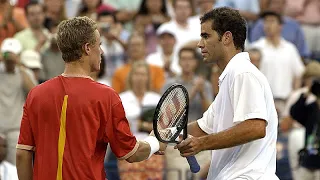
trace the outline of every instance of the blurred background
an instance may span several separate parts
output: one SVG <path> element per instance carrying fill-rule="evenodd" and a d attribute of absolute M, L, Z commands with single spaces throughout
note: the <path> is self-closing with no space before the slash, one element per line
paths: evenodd
<path fill-rule="evenodd" d="M 28 93 L 33 87 L 61 74 L 64 69 L 64 63 L 56 42 L 57 25 L 63 20 L 78 16 L 88 16 L 96 21 L 101 35 L 103 53 L 100 72 L 92 73 L 92 78 L 101 83 L 114 88 L 120 94 L 131 129 L 138 139 L 143 139 L 152 129 L 152 117 L 153 111 L 163 92 L 173 83 L 179 83 L 187 87 L 191 99 L 189 121 L 197 120 L 211 104 L 219 91 L 218 78 L 222 71 L 214 64 L 207 65 L 203 63 L 197 44 L 200 39 L 200 16 L 214 8 L 227 6 L 238 10 L 247 21 L 248 30 L 245 51 L 249 52 L 252 63 L 266 76 L 272 89 L 279 118 L 279 136 L 277 146 L 277 174 L 281 180 L 320 180 L 320 165 L 311 167 L 301 164 L 299 151 L 308 145 L 306 140 L 311 135 L 317 136 L 312 128 L 320 121 L 320 116 L 311 118 L 306 114 L 295 118 L 292 113 L 306 110 L 302 108 L 291 109 L 303 96 L 307 97 L 306 104 L 315 104 L 319 111 L 320 97 L 316 95 L 319 90 L 311 91 L 320 77 L 320 0 L 37 0 L 0 0 L 0 179 L 15 179 L 15 147 L 17 142 L 24 101 Z M 169 147 L 165 156 L 154 156 L 145 162 L 132 164 L 117 160 L 111 151 L 107 152 L 105 162 L 107 178 L 111 180 L 124 179 L 150 180 L 205 179 L 211 156 L 209 152 L 202 152 L 196 156 L 202 167 L 201 173 L 192 174 L 185 158 L 180 157 L 179 152 Z M 319 147 L 319 143 L 314 145 Z"/>

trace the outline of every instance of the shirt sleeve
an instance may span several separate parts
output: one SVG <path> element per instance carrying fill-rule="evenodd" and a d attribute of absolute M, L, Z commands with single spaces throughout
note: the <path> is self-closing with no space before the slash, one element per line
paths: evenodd
<path fill-rule="evenodd" d="M 17 146 L 16 147 L 17 149 L 30 150 L 35 150 L 35 143 L 32 129 L 30 120 L 28 114 L 28 106 L 29 98 L 31 94 L 31 92 L 30 92 L 23 108 L 23 114 L 21 122 L 20 132 Z"/>
<path fill-rule="evenodd" d="M 266 102 L 264 94 L 264 89 L 258 80 L 256 76 L 251 73 L 246 72 L 238 75 L 235 78 L 230 90 L 231 102 L 234 111 L 234 115 L 233 122 L 236 123 L 244 121 L 250 119 L 263 119 L 267 121 L 267 109 Z"/>
<path fill-rule="evenodd" d="M 292 67 L 294 75 L 294 77 L 299 78 L 301 77 L 303 73 L 305 68 L 304 67 L 304 63 L 303 65 L 302 59 L 301 59 L 299 54 L 298 51 L 294 45 L 292 45 L 292 55 L 291 53 L 292 59 L 292 66 L 294 67 Z"/>
<path fill-rule="evenodd" d="M 197 120 L 198 125 L 205 133 L 210 134 L 214 133 L 213 130 L 214 113 L 213 115 L 214 108 L 213 110 L 214 106 L 214 101 L 209 107 L 207 111 L 205 113 L 204 111 L 203 117 Z"/>
<path fill-rule="evenodd" d="M 137 151 L 139 143 L 137 141 L 130 130 L 129 124 L 127 118 L 126 120 L 124 109 L 119 97 L 117 95 L 118 101 L 117 99 L 118 103 L 117 103 L 111 107 L 111 113 L 110 118 L 107 119 L 106 127 L 105 132 L 105 141 L 109 143 L 112 150 L 117 157 L 117 158 L 122 159 L 126 159 L 130 157 Z"/>

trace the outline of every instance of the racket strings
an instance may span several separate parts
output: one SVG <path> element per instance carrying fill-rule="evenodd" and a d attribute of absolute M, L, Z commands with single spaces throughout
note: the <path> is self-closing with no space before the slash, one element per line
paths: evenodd
<path fill-rule="evenodd" d="M 185 95 L 182 89 L 181 88 L 177 88 L 173 90 L 167 95 L 167 96 L 160 108 L 160 113 L 158 114 L 158 118 L 157 125 L 158 131 L 162 139 L 169 141 L 170 140 L 179 132 L 178 130 L 183 128 L 183 122 L 184 116 L 186 113 L 186 109 L 187 103 Z"/>

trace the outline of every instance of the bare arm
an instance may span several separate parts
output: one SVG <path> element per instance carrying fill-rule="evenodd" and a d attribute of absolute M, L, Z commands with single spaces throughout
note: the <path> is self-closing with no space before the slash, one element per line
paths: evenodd
<path fill-rule="evenodd" d="M 195 137 L 201 137 L 207 135 L 209 135 L 203 131 L 199 126 L 197 121 L 195 121 L 188 124 L 188 134 L 189 134 Z"/>
<path fill-rule="evenodd" d="M 178 148 L 182 156 L 186 157 L 187 156 L 194 155 L 204 150 L 214 150 L 233 147 L 253 141 L 265 137 L 266 131 L 266 121 L 259 119 L 251 119 L 242 122 L 226 130 L 221 132 L 200 137 L 192 137 L 185 140 L 179 144 L 174 148 Z"/>
<path fill-rule="evenodd" d="M 16 157 L 16 163 L 19 180 L 32 180 L 33 178 L 33 170 L 32 163 L 33 151 L 18 149 L 17 148 Z"/>
<path fill-rule="evenodd" d="M 150 153 L 151 149 L 150 145 L 147 143 L 142 141 L 138 141 L 139 145 L 139 146 L 136 152 L 131 156 L 127 159 L 126 160 L 126 161 L 131 163 L 135 162 L 139 162 L 144 160 L 147 159 Z"/>
<path fill-rule="evenodd" d="M 149 156 L 151 149 L 151 147 L 147 142 L 143 141 L 138 141 L 139 145 L 139 146 L 136 152 L 131 156 L 127 159 L 125 160 L 130 163 L 136 162 L 139 162 L 147 159 Z M 166 144 L 159 142 L 160 147 L 159 151 L 162 152 L 166 149 Z"/>
<path fill-rule="evenodd" d="M 20 71 L 22 76 L 23 82 L 23 86 L 28 93 L 32 88 L 33 88 L 37 85 L 35 84 L 27 73 L 26 71 L 25 73 L 25 68 L 21 66 L 20 69 Z"/>

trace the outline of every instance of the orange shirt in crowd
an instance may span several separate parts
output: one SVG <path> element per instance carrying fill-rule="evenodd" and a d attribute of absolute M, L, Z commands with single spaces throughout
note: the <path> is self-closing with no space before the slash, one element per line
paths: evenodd
<path fill-rule="evenodd" d="M 120 93 L 126 90 L 127 80 L 128 75 L 131 69 L 131 64 L 126 64 L 116 70 L 112 79 L 112 87 L 116 92 Z M 164 84 L 165 80 L 165 75 L 164 70 L 160 67 L 152 65 L 149 65 L 150 71 L 151 82 L 150 83 L 151 91 L 160 92 L 160 91 Z"/>
<path fill-rule="evenodd" d="M 87 78 L 59 76 L 39 85 L 29 92 L 25 105 L 17 148 L 27 150 L 34 150 L 35 154 L 33 170 L 33 180 L 67 180 L 71 179 L 82 180 L 86 179 L 105 180 L 104 159 L 108 143 L 116 156 L 120 159 L 126 159 L 132 155 L 138 148 L 138 144 L 136 139 L 132 134 L 119 96 L 113 89 Z"/>

